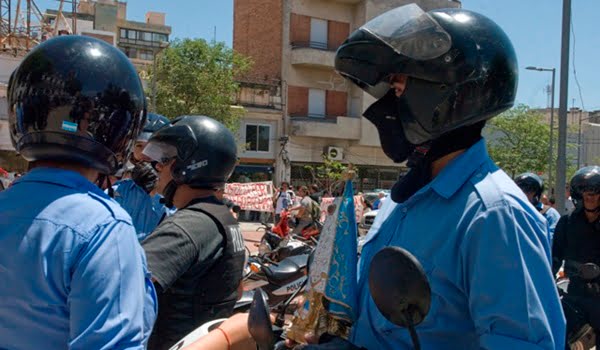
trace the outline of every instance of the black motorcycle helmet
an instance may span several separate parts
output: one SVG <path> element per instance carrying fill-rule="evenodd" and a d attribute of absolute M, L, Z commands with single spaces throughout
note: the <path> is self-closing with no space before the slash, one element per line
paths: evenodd
<path fill-rule="evenodd" d="M 129 152 L 145 121 L 146 108 L 143 87 L 135 69 L 127 57 L 119 50 L 103 41 L 90 37 L 73 35 L 54 38 L 39 45 L 30 52 L 11 76 L 8 87 L 8 106 L 10 133 L 13 146 L 27 161 L 51 160 L 78 163 L 98 170 L 103 174 L 111 174 L 121 167 L 120 163 L 127 159 Z"/>
<path fill-rule="evenodd" d="M 387 156 L 396 162 L 403 162 L 413 153 L 416 145 L 422 145 L 460 128 L 477 125 L 470 133 L 480 132 L 486 120 L 508 109 L 514 104 L 518 77 L 517 59 L 510 40 L 498 25 L 483 15 L 462 9 L 438 9 L 426 13 L 413 3 L 389 11 L 373 19 L 354 32 L 338 49 L 335 60 L 335 67 L 338 72 L 378 100 L 364 114 L 378 129 L 383 149 Z M 390 88 L 390 79 L 395 73 L 409 77 L 403 94 L 398 99 Z M 459 132 L 455 138 L 462 138 Z"/>
<path fill-rule="evenodd" d="M 137 139 L 137 141 L 147 142 L 154 133 L 163 127 L 170 124 L 170 120 L 166 117 L 162 115 L 154 113 L 148 113 L 147 116 L 146 122 L 142 130 Z"/>
<path fill-rule="evenodd" d="M 583 193 L 586 192 L 600 193 L 600 166 L 589 166 L 580 169 L 575 173 L 570 182 L 570 191 L 572 200 L 577 208 L 583 208 L 587 211 L 591 211 L 592 212 L 600 210 L 600 208 L 596 208 L 591 210 L 585 209 L 583 205 Z"/>
<path fill-rule="evenodd" d="M 173 179 L 167 186 L 164 194 L 168 206 L 172 206 L 172 200 L 176 189 L 179 185 L 186 184 L 193 188 L 200 188 L 215 189 L 223 186 L 231 175 L 237 162 L 237 147 L 234 136 L 224 125 L 213 119 L 205 116 L 182 116 L 172 121 L 170 125 L 162 128 L 151 137 L 143 153 L 155 162 L 166 163 L 175 158 L 171 171 Z"/>
<path fill-rule="evenodd" d="M 533 193 L 534 197 L 532 203 L 534 205 L 538 205 L 539 202 L 544 189 L 544 184 L 542 179 L 538 175 L 529 172 L 518 175 L 514 180 L 518 187 L 525 193 Z"/>

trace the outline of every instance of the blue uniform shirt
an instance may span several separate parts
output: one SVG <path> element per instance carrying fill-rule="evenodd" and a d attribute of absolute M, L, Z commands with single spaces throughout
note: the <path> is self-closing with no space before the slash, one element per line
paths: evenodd
<path fill-rule="evenodd" d="M 36 168 L 15 182 L 12 187 L 0 193 L 0 348 L 21 349 L 145 349 L 157 312 L 156 294 L 147 269 L 145 255 L 137 240 L 129 215 L 97 187 L 78 173 L 52 168 Z"/>
<path fill-rule="evenodd" d="M 153 198 L 148 194 L 131 179 L 127 179 L 117 182 L 113 185 L 114 195 L 114 199 L 130 214 L 137 233 L 138 240 L 141 241 L 154 230 L 164 215 L 170 215 L 171 211 L 166 208 L 160 201 L 161 196 L 157 194 Z"/>
<path fill-rule="evenodd" d="M 556 226 L 561 216 L 557 210 L 551 207 L 543 214 L 547 222 L 549 235 L 550 237 L 550 242 L 553 242 L 552 241 Z"/>
<path fill-rule="evenodd" d="M 354 325 L 351 339 L 354 344 L 371 349 L 411 349 L 412 345 L 408 331 L 392 324 L 381 315 L 373 301 L 368 288 L 368 275 L 369 265 L 374 255 L 384 246 L 400 246 L 414 254 L 422 264 L 431 285 L 431 308 L 423 323 L 416 327 L 423 349 L 560 349 L 564 349 L 565 321 L 550 266 L 550 249 L 545 221 L 510 178 L 494 164 L 487 153 L 482 139 L 447 165 L 434 180 L 401 204 L 385 201 L 366 239 L 359 264 L 359 298 L 358 319 Z"/>

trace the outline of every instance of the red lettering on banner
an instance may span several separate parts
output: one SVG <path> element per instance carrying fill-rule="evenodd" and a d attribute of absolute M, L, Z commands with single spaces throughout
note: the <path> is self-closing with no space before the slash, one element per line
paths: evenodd
<path fill-rule="evenodd" d="M 225 190 L 224 197 L 239 205 L 241 209 L 246 210 L 270 212 L 274 211 L 273 204 L 273 186 L 272 182 L 259 182 L 255 183 L 227 183 Z"/>

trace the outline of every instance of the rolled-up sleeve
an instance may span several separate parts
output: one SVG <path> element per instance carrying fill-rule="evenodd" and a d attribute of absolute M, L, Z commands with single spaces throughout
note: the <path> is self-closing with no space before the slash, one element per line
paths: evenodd
<path fill-rule="evenodd" d="M 78 256 L 72 272 L 71 289 L 68 301 L 70 313 L 70 349 L 145 349 L 157 313 L 156 295 L 145 265 L 145 258 L 136 237 L 134 228 L 126 223 L 116 221 L 100 227 L 98 232 L 92 235 L 88 243 Z"/>
<path fill-rule="evenodd" d="M 520 209 L 505 204 L 501 204 L 483 211 L 475 217 L 468 229 L 468 233 L 461 246 L 464 285 L 468 296 L 470 310 L 482 349 L 564 349 L 565 321 L 548 259 L 549 245 L 546 238 L 544 224 Z"/>

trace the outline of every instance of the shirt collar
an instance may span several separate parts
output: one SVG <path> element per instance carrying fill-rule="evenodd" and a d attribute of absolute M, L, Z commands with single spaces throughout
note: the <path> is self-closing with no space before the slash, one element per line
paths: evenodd
<path fill-rule="evenodd" d="M 484 139 L 483 138 L 453 160 L 447 165 L 442 170 L 433 180 L 431 184 L 431 188 L 444 198 L 450 198 L 460 189 L 477 169 L 489 158 Z"/>
<path fill-rule="evenodd" d="M 74 171 L 64 169 L 47 167 L 41 167 L 39 168 L 34 168 L 26 174 L 15 181 L 14 185 L 27 182 L 48 183 L 79 190 L 83 190 L 87 192 L 92 192 L 106 196 L 102 190 L 82 175 Z"/>

